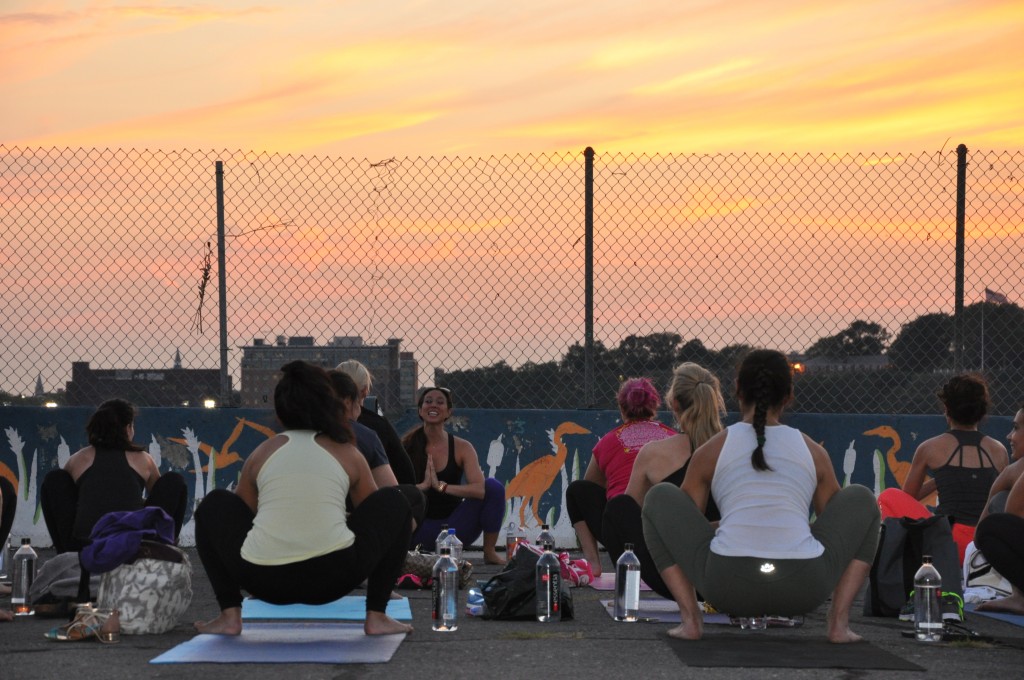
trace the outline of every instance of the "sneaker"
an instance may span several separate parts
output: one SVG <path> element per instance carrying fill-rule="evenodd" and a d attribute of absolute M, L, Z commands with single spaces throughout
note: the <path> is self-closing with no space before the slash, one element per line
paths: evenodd
<path fill-rule="evenodd" d="M 943 621 L 948 621 L 963 622 L 963 598 L 954 592 L 942 592 L 940 603 Z"/>
<path fill-rule="evenodd" d="M 900 621 L 912 622 L 914 619 L 915 606 L 914 605 L 914 591 L 910 591 L 908 599 L 900 610 L 898 617 Z"/>
<path fill-rule="evenodd" d="M 943 592 L 940 601 L 940 605 L 943 621 L 948 621 L 963 622 L 963 600 L 959 595 L 953 592 Z M 914 592 L 911 591 L 910 596 L 899 612 L 899 620 L 909 622 L 914 621 Z"/>

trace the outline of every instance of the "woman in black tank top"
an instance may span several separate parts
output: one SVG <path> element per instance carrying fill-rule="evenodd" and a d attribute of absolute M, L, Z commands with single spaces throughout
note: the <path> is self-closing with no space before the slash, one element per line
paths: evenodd
<path fill-rule="evenodd" d="M 935 491 L 939 495 L 936 513 L 948 516 L 953 525 L 953 537 L 958 546 L 961 563 L 968 544 L 973 540 L 975 527 L 984 508 L 993 482 L 1008 463 L 1007 451 L 1000 442 L 981 433 L 978 428 L 988 409 L 990 400 L 986 381 L 980 374 L 969 373 L 952 377 L 938 392 L 949 428 L 946 432 L 921 443 L 915 451 L 910 470 L 900 489 L 888 488 L 878 496 L 883 517 L 927 517 L 932 513 L 924 504 Z"/>
<path fill-rule="evenodd" d="M 143 447 L 133 442 L 136 411 L 133 405 L 121 398 L 105 401 L 90 418 L 86 427 L 89 445 L 72 455 L 63 468 L 48 473 L 40 489 L 40 502 L 45 522 L 57 552 L 77 551 L 88 544 L 93 525 L 108 512 L 136 510 L 148 505 L 162 508 L 174 521 L 176 538 L 183 523 L 188 494 L 184 478 L 177 472 L 160 473 L 153 459 Z"/>
<path fill-rule="evenodd" d="M 424 423 L 404 436 L 403 444 L 411 459 L 418 487 L 426 497 L 426 516 L 411 538 L 410 547 L 417 545 L 433 546 L 443 524 L 454 530 L 460 541 L 468 548 L 481 536 L 485 563 L 504 564 L 505 560 L 495 550 L 505 511 L 505 487 L 495 478 L 485 478 L 475 449 L 470 442 L 446 431 L 444 425 L 452 414 L 453 404 L 450 390 L 442 387 L 427 387 L 420 394 L 418 400 L 419 417 Z"/>

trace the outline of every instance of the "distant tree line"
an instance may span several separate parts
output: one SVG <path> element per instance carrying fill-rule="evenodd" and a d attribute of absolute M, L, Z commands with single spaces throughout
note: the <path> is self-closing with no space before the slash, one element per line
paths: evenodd
<path fill-rule="evenodd" d="M 818 339 L 793 361 L 808 359 L 814 367 L 796 375 L 796 398 L 789 410 L 810 413 L 936 413 L 939 409 L 936 392 L 954 371 L 954 320 L 951 314 L 929 313 L 904 324 L 894 338 L 881 324 L 857 319 L 839 333 Z M 622 378 L 641 376 L 651 378 L 662 393 L 667 389 L 674 365 L 691 360 L 718 374 L 729 410 L 737 410 L 733 389 L 735 367 L 751 346 L 746 344 L 728 345 L 719 350 L 707 348 L 699 338 L 683 339 L 678 333 L 658 332 L 647 335 L 629 335 L 613 348 L 594 342 L 595 404 L 584 404 L 585 347 L 574 343 L 560 360 L 513 367 L 503 362 L 482 368 L 436 372 L 437 383 L 452 389 L 458 406 L 478 408 L 615 408 L 615 394 Z M 1016 304 L 976 303 L 965 307 L 963 369 L 982 372 L 989 381 L 994 403 L 993 413 L 1012 414 L 1024 400 L 1024 310 Z M 887 363 L 865 366 L 851 360 L 855 357 L 885 357 Z"/>

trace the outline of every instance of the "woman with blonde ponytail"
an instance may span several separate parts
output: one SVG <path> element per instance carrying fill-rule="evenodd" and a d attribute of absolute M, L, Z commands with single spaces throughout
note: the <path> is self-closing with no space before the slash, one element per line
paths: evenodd
<path fill-rule="evenodd" d="M 753 350 L 744 357 L 737 374 L 736 389 L 742 419 L 714 436 L 693 453 L 681 488 L 670 484 L 659 484 L 649 490 L 644 501 L 642 517 L 646 545 L 666 587 L 680 609 L 681 624 L 667 632 L 678 639 L 700 639 L 704 620 L 696 596 L 697 589 L 719 610 L 738 617 L 791 616 L 808 614 L 832 595 L 826 619 L 828 640 L 839 644 L 861 640 L 849 627 L 850 607 L 870 570 L 878 540 L 880 512 L 871 491 L 859 484 L 840 489 L 830 457 L 822 447 L 800 431 L 780 423 L 781 412 L 793 397 L 792 371 L 785 354 L 771 350 Z M 703 516 L 712 493 L 720 509 L 721 519 L 716 528 Z M 818 515 L 811 524 L 809 508 Z"/>
<path fill-rule="evenodd" d="M 655 591 L 667 598 L 673 597 L 662 580 L 644 542 L 641 509 L 647 491 L 656 484 L 663 482 L 681 485 L 693 451 L 722 429 L 721 416 L 726 411 L 717 376 L 695 363 L 687 362 L 674 368 L 672 381 L 665 398 L 675 417 L 679 433 L 667 438 L 646 443 L 638 453 L 625 493 L 609 500 L 604 513 L 602 542 L 605 546 L 614 565 L 628 543 L 632 543 L 641 564 L 641 578 Z M 711 500 L 706 515 L 710 521 L 718 521 L 718 511 Z"/>

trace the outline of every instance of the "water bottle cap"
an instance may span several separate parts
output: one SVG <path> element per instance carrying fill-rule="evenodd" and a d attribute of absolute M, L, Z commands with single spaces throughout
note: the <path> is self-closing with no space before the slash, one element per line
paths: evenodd
<path fill-rule="evenodd" d="M 625 551 L 633 551 L 634 545 L 631 543 L 625 543 L 624 546 Z"/>
<path fill-rule="evenodd" d="M 456 533 L 456 529 L 452 528 L 448 529 L 448 534 L 451 535 L 455 535 Z"/>
<path fill-rule="evenodd" d="M 29 545 L 30 543 L 30 537 L 23 537 L 21 540 L 21 544 L 24 545 Z"/>

